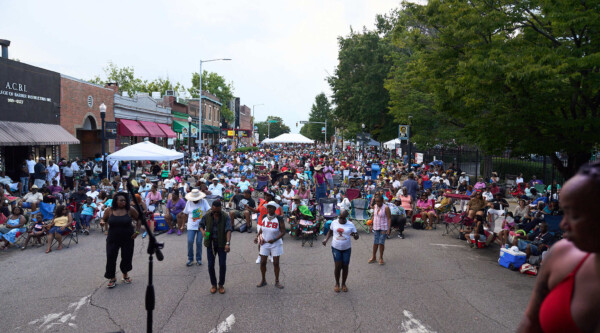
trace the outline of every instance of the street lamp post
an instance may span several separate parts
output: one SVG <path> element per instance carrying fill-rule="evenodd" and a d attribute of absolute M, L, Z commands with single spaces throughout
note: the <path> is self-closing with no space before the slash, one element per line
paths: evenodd
<path fill-rule="evenodd" d="M 102 178 L 106 177 L 107 173 L 107 168 L 105 158 L 105 126 L 106 106 L 103 102 L 99 107 L 100 111 L 101 123 L 101 131 L 102 131 L 101 135 L 102 159 L 101 158 L 102 164 Z"/>
<path fill-rule="evenodd" d="M 363 156 L 364 154 L 366 140 L 365 125 L 366 124 L 362 123 L 363 140 Z"/>
<path fill-rule="evenodd" d="M 219 127 L 218 140 L 219 151 L 221 152 L 222 151 L 221 140 L 221 129 L 223 124 L 221 123 L 219 123 Z"/>
<path fill-rule="evenodd" d="M 407 160 L 409 165 L 408 167 L 408 171 L 411 172 L 412 167 L 411 158 L 411 151 L 410 134 L 411 122 L 412 116 L 408 115 L 409 128 L 407 132 L 407 136 L 408 152 Z"/>
<path fill-rule="evenodd" d="M 251 130 L 252 136 L 252 140 L 254 143 L 254 138 L 255 136 L 254 131 L 254 127 L 255 115 L 254 110 L 255 106 L 261 106 L 265 104 L 260 103 L 262 104 L 256 104 L 252 106 L 252 132 Z"/>
<path fill-rule="evenodd" d="M 189 166 L 192 157 L 191 146 L 191 136 L 192 138 L 191 131 L 192 117 L 190 116 L 188 116 L 188 156 L 188 164 Z"/>
<path fill-rule="evenodd" d="M 199 150 L 199 155 L 201 155 L 202 151 L 202 143 L 203 145 L 202 136 L 202 110 L 201 106 L 202 98 L 202 65 L 204 62 L 223 61 L 229 61 L 232 59 L 228 58 L 218 58 L 220 59 L 200 60 L 199 71 L 199 121 L 198 119 L 199 125 Z"/>

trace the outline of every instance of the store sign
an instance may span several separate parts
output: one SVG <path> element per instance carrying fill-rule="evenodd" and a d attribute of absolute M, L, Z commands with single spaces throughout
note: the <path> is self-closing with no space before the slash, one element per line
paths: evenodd
<path fill-rule="evenodd" d="M 7 121 L 11 121 L 30 122 L 34 120 L 39 123 L 60 124 L 60 74 L 37 67 L 3 58 L 0 58 L 0 111 L 0 120 Z"/>
<path fill-rule="evenodd" d="M 105 139 L 116 139 L 117 137 L 117 126 L 118 126 L 117 122 L 105 122 Z"/>

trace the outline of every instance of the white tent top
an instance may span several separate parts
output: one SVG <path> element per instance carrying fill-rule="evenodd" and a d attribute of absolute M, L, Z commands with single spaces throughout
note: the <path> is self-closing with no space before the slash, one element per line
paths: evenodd
<path fill-rule="evenodd" d="M 276 144 L 280 143 L 287 144 L 313 144 L 314 140 L 309 139 L 304 136 L 300 134 L 294 133 L 287 133 L 279 135 L 275 138 L 267 139 L 263 140 L 262 144 Z"/>
<path fill-rule="evenodd" d="M 400 140 L 397 138 L 395 138 L 395 139 L 388 141 L 383 144 L 385 149 L 395 149 L 395 145 L 397 144 L 401 144 L 401 140 Z"/>
<path fill-rule="evenodd" d="M 135 144 L 122 149 L 112 154 L 108 155 L 107 160 L 111 161 L 136 160 L 165 161 L 177 160 L 183 158 L 185 154 L 162 147 L 150 142 L 146 141 Z"/>

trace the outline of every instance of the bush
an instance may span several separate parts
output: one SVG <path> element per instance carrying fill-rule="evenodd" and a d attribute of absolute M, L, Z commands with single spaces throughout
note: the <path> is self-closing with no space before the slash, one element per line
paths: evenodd
<path fill-rule="evenodd" d="M 234 150 L 237 152 L 246 152 L 253 151 L 257 151 L 260 149 L 257 147 L 241 147 Z"/>

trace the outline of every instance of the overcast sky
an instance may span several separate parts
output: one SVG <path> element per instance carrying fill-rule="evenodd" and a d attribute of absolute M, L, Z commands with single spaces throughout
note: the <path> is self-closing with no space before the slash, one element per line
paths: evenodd
<path fill-rule="evenodd" d="M 82 79 L 89 79 L 102 73 L 109 60 L 119 66 L 133 66 L 138 77 L 149 80 L 161 77 L 190 86 L 191 73 L 198 71 L 200 59 L 233 58 L 228 62 L 204 63 L 203 70 L 217 72 L 233 83 L 236 94 L 245 105 L 264 104 L 255 108 L 256 119 L 261 122 L 269 115 L 280 115 L 293 132 L 299 131 L 294 124 L 300 120 L 306 120 L 315 96 L 323 91 L 329 96 L 331 92 L 325 80 L 327 72 L 332 73 L 337 63 L 337 36 L 349 34 L 351 25 L 356 31 L 365 26 L 373 28 L 376 14 L 386 13 L 400 4 L 398 0 L 366 0 L 238 1 L 190 0 L 150 1 L 59 1 L 1 0 L 0 39 L 11 39 L 9 57 L 30 64 Z"/>

